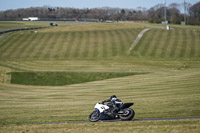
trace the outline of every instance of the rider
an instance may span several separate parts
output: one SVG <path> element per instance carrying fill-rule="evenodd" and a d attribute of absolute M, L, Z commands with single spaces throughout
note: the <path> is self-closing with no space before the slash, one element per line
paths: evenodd
<path fill-rule="evenodd" d="M 120 110 L 120 106 L 123 104 L 121 100 L 119 99 L 117 99 L 116 95 L 113 95 L 110 97 L 111 98 L 103 101 L 102 102 L 103 105 L 105 102 L 110 102 L 113 109 L 110 111 L 113 113 L 115 113 Z"/>

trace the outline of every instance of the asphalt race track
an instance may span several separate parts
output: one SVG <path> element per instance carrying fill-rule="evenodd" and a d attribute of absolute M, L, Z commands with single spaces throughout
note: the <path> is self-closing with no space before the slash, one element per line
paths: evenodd
<path fill-rule="evenodd" d="M 188 119 L 200 119 L 200 116 L 195 116 L 193 117 L 179 117 L 165 118 L 155 118 L 141 119 L 134 119 L 131 121 L 151 121 L 166 120 L 173 120 Z M 72 121 L 68 122 L 51 122 L 37 123 L 40 124 L 58 124 L 73 123 L 89 123 L 89 121 Z M 100 122 L 115 122 L 122 121 L 118 119 L 116 120 L 107 120 L 97 121 Z M 37 124 L 35 123 L 25 123 L 28 124 Z"/>

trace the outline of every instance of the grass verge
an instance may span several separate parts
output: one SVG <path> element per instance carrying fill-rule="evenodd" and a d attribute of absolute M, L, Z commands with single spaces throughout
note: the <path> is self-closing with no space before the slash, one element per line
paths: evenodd
<path fill-rule="evenodd" d="M 153 132 L 160 133 L 166 132 L 175 133 L 189 133 L 187 132 L 198 133 L 200 130 L 200 119 L 190 119 L 188 120 L 178 120 L 158 121 L 149 121 L 133 122 L 135 121 L 127 122 L 103 122 L 93 123 L 73 124 L 44 124 L 38 125 L 40 124 L 28 125 L 11 125 L 7 127 L 3 126 L 4 127 L 0 127 L 0 133 L 20 132 L 27 133 L 25 132 L 31 133 L 35 132 L 44 133 L 48 132 L 49 133 L 61 132 L 76 133 L 106 133 L 114 133 L 112 132 L 118 133 L 122 133 L 120 132 L 127 133 L 150 133 L 148 132 L 155 133 Z"/>

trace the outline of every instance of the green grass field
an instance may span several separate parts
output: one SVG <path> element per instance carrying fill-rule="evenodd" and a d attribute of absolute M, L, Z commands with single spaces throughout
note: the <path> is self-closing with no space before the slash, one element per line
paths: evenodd
<path fill-rule="evenodd" d="M 200 42 L 200 27 L 196 26 L 185 26 L 171 25 L 172 31 L 167 31 L 163 25 L 159 25 L 144 23 L 130 23 L 85 23 L 81 24 L 63 23 L 56 27 L 50 27 L 45 29 L 41 29 L 36 33 L 32 31 L 23 31 L 0 35 L 0 132 L 84 132 L 94 132 L 94 130 L 100 132 L 113 132 L 124 132 L 124 126 L 130 132 L 200 132 L 200 119 L 190 120 L 185 120 L 142 122 L 135 121 L 129 122 L 103 123 L 69 124 L 59 124 L 37 125 L 37 123 L 48 122 L 83 121 L 88 121 L 88 116 L 93 110 L 94 104 L 108 98 L 113 94 L 117 95 L 123 102 L 135 102 L 133 108 L 136 112 L 135 119 L 200 116 Z M 81 77 L 80 73 L 120 73 L 124 74 L 129 73 L 140 73 L 135 75 L 120 76 L 99 80 L 95 79 L 98 75 L 89 77 L 94 80 L 90 82 L 78 83 L 70 85 L 58 86 L 37 86 L 33 83 L 28 85 L 11 84 L 14 78 L 11 73 L 17 73 L 15 72 L 40 74 L 43 73 L 73 73 L 75 77 Z M 128 50 L 140 32 L 145 28 L 150 28 L 151 30 L 146 32 L 143 37 L 134 49 L 129 54 Z M 34 22 L 28 25 L 45 25 L 41 22 Z M 44 75 L 43 78 L 37 76 L 38 82 L 49 75 Z M 25 123 L 36 123 L 32 124 L 22 125 Z M 11 27 L 8 22 L 6 26 Z M 25 22 L 17 22 L 20 24 Z M 21 77 L 22 79 L 27 77 Z"/>
<path fill-rule="evenodd" d="M 4 133 L 7 132 L 14 132 L 12 131 L 19 132 L 28 132 L 33 133 L 37 132 L 44 133 L 46 132 L 51 133 L 59 132 L 76 133 L 98 133 L 111 132 L 140 133 L 146 133 L 153 132 L 160 133 L 167 132 L 178 133 L 176 132 L 184 133 L 193 132 L 191 133 L 199 132 L 199 120 L 195 119 L 193 120 L 183 120 L 157 121 L 137 122 L 114 122 L 98 123 L 77 124 L 47 124 L 37 125 L 39 124 L 31 125 L 11 125 L 7 127 L 3 127 L 1 131 L 0 132 Z M 123 126 L 125 125 L 126 127 Z"/>
<path fill-rule="evenodd" d="M 11 72 L 11 83 L 14 84 L 30 85 L 43 86 L 61 86 L 75 84 L 89 82 L 103 80 L 120 77 L 130 76 L 132 75 L 141 74 L 139 73 L 124 73 L 126 72 L 121 73 L 101 72 Z"/>

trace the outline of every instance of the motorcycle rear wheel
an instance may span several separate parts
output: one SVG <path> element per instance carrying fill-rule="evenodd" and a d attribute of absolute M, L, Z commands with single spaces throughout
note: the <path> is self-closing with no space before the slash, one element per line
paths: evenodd
<path fill-rule="evenodd" d="M 92 112 L 89 116 L 89 121 L 91 122 L 95 122 L 99 121 L 100 117 L 100 113 L 98 113 L 94 111 L 95 112 Z"/>
<path fill-rule="evenodd" d="M 121 115 L 119 115 L 120 119 L 123 121 L 132 120 L 135 115 L 135 114 L 134 110 L 130 108 L 126 108 L 125 110 L 124 108 L 125 114 Z"/>

